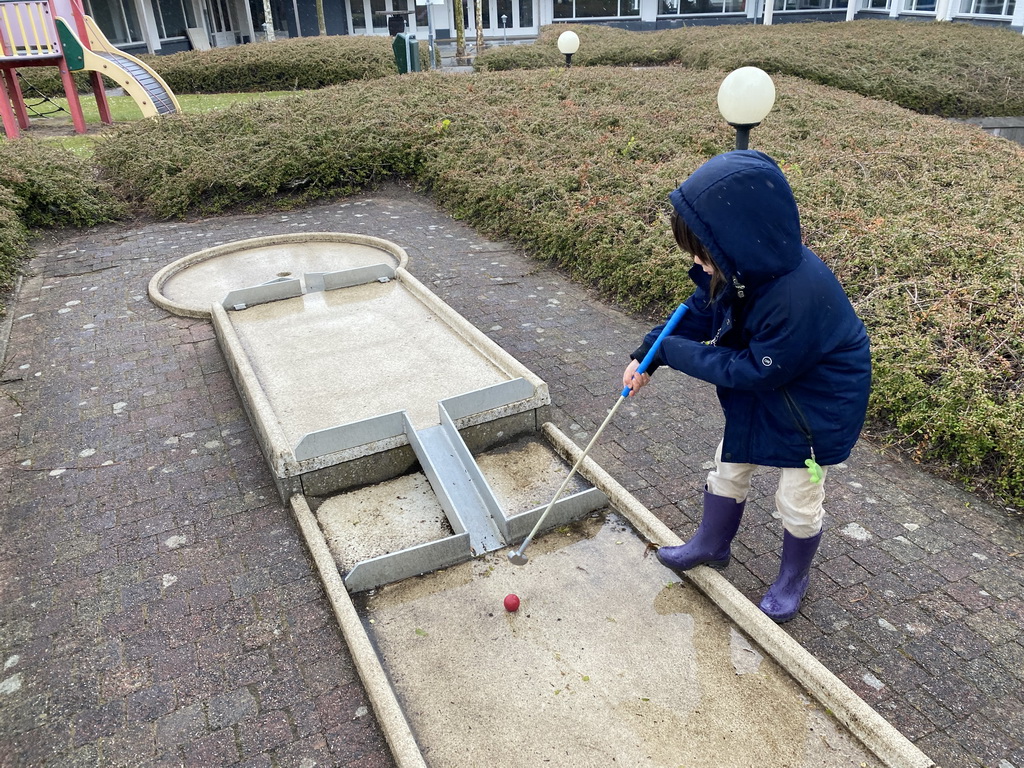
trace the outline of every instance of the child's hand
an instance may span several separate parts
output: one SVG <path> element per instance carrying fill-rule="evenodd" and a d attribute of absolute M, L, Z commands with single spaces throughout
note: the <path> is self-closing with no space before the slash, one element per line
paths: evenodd
<path fill-rule="evenodd" d="M 637 374 L 636 372 L 641 362 L 637 360 L 632 360 L 625 370 L 623 376 L 623 387 L 631 390 L 629 394 L 630 398 L 634 395 L 644 386 L 649 383 L 650 377 L 647 373 Z"/>

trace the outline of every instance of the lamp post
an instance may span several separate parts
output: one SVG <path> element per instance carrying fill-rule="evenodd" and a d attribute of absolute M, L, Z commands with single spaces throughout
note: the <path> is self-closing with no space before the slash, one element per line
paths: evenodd
<path fill-rule="evenodd" d="M 718 93 L 717 100 L 720 112 L 727 122 L 736 129 L 736 138 L 735 149 L 748 149 L 750 130 L 760 124 L 773 107 L 775 99 L 775 89 L 773 81 L 767 73 L 756 67 L 747 66 L 734 70 L 721 83 Z"/>
<path fill-rule="evenodd" d="M 571 67 L 571 60 L 573 55 L 578 51 L 580 42 L 577 34 L 571 30 L 567 30 L 558 36 L 557 45 L 560 52 L 565 55 L 566 63 L 566 67 Z"/>
<path fill-rule="evenodd" d="M 432 70 L 439 65 L 436 55 L 435 35 L 434 26 L 432 15 L 432 3 L 428 0 L 424 3 L 426 7 L 426 13 L 428 24 L 428 54 L 430 58 L 430 64 L 429 69 Z M 420 5 L 419 0 L 417 0 L 417 5 Z"/>

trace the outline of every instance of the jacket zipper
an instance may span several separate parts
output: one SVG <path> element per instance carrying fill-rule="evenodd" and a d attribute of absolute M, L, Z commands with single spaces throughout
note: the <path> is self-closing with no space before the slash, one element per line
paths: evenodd
<path fill-rule="evenodd" d="M 783 387 L 781 391 L 793 418 L 794 422 L 799 430 L 804 436 L 808 442 L 811 460 L 816 463 L 816 459 L 813 446 L 813 435 L 805 416 L 797 403 L 792 397 L 787 388 Z"/>
<path fill-rule="evenodd" d="M 736 309 L 735 306 L 730 311 L 729 315 L 723 322 L 713 338 L 702 343 L 709 346 L 716 346 L 722 335 L 733 326 L 732 317 Z M 745 299 L 745 285 L 741 284 L 735 274 L 732 278 L 732 283 L 738 299 Z"/>
<path fill-rule="evenodd" d="M 782 392 L 796 424 L 798 428 L 804 435 L 808 441 L 810 453 L 810 458 L 804 461 L 812 483 L 822 483 L 824 478 L 823 468 L 817 463 L 813 445 L 813 436 L 804 414 L 786 388 L 782 387 Z"/>

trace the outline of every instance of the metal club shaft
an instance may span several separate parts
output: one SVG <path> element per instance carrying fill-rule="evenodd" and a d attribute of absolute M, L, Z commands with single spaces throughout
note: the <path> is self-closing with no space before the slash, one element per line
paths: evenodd
<path fill-rule="evenodd" d="M 548 514 L 562 494 L 600 436 L 603 431 L 625 399 L 630 395 L 631 388 L 627 386 L 623 388 L 619 398 L 591 439 L 563 483 L 541 515 L 531 532 L 517 549 L 509 552 L 508 558 L 513 565 L 525 565 L 528 561 L 525 551 L 542 525 Z M 637 373 L 643 373 L 647 371 L 665 337 L 673 331 L 689 307 L 684 303 L 679 306 L 665 324 L 655 341 L 644 357 L 637 369 Z"/>
<path fill-rule="evenodd" d="M 626 397 L 622 395 L 611 409 L 603 422 L 593 436 L 560 487 L 543 512 L 530 533 L 517 550 L 509 553 L 508 558 L 514 565 L 524 565 L 529 561 L 524 553 L 543 523 L 548 514 L 562 494 L 588 454 L 591 449 Z"/>

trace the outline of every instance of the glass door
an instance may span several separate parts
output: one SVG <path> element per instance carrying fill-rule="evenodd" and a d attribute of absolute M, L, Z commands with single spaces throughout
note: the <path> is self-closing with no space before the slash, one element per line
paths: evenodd
<path fill-rule="evenodd" d="M 95 21 L 109 41 L 116 45 L 144 42 L 139 21 L 134 2 L 118 0 L 112 2 L 85 0 L 84 9 Z"/>
<path fill-rule="evenodd" d="M 380 35 L 390 35 L 389 19 L 397 13 L 404 21 L 404 31 L 413 33 L 415 26 L 415 14 L 408 13 L 411 0 L 350 0 L 352 34 L 359 35 L 373 34 Z"/>
<path fill-rule="evenodd" d="M 238 43 L 236 30 L 238 27 L 233 5 L 229 0 L 206 0 L 204 11 L 214 47 L 232 46 Z"/>
<path fill-rule="evenodd" d="M 464 5 L 464 18 L 468 39 L 475 34 L 475 9 L 474 2 L 480 2 L 482 22 L 485 38 L 491 41 L 504 40 L 515 37 L 536 35 L 538 31 L 536 20 L 536 0 L 465 0 Z"/>

